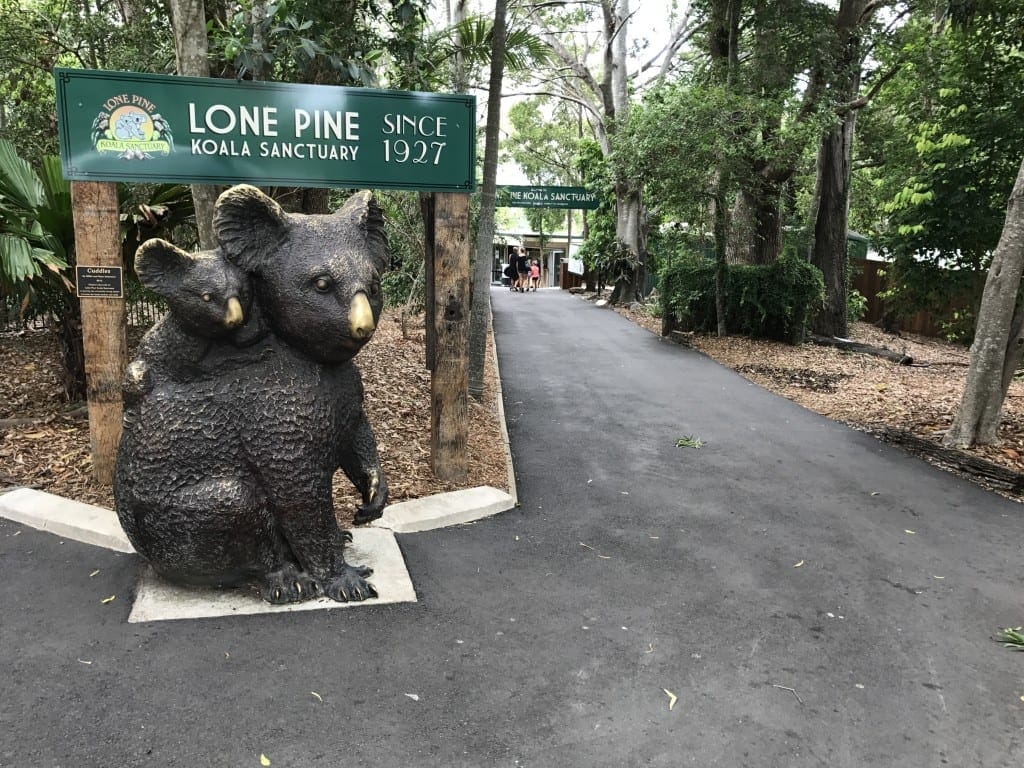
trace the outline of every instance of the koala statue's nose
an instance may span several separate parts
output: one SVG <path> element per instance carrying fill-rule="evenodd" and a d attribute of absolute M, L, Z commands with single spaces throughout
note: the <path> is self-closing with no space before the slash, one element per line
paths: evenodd
<path fill-rule="evenodd" d="M 241 325 L 244 320 L 244 314 L 240 302 L 237 298 L 233 297 L 228 300 L 224 320 L 224 326 L 230 329 Z"/>
<path fill-rule="evenodd" d="M 352 338 L 362 341 L 368 340 L 373 334 L 375 330 L 375 322 L 371 306 L 365 293 L 359 292 L 354 297 L 351 304 L 349 316 L 350 332 Z"/>

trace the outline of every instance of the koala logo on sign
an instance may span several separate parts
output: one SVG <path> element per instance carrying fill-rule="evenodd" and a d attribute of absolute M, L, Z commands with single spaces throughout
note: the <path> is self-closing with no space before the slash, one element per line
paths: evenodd
<path fill-rule="evenodd" d="M 93 122 L 91 137 L 94 148 L 102 154 L 111 154 L 125 160 L 142 160 L 151 159 L 156 155 L 168 155 L 174 150 L 173 137 L 170 126 L 150 100 L 136 94 L 119 94 L 104 100 L 103 107 Z"/>

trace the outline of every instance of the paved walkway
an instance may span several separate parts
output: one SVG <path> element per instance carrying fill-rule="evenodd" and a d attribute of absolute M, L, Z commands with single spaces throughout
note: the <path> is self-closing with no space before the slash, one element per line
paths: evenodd
<path fill-rule="evenodd" d="M 259 766 L 261 754 L 277 767 L 397 766 L 701 766 L 797 768 L 803 766 L 1012 766 L 1024 761 L 1024 657 L 991 641 L 997 627 L 1024 623 L 1023 508 L 761 390 L 698 353 L 663 341 L 612 313 L 555 290 L 518 294 L 493 290 L 496 338 L 520 507 L 472 524 L 397 536 L 419 601 L 341 610 L 126 624 L 137 559 L 0 521 L 0 574 L 3 580 L 0 766 Z M 676 447 L 688 435 L 704 442 L 700 449 Z"/>

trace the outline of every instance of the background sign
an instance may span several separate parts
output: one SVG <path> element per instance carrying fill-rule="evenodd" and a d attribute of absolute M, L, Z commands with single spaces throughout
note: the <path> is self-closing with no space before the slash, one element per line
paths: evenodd
<path fill-rule="evenodd" d="M 310 187 L 362 187 L 471 192 L 475 187 L 476 103 L 472 96 L 169 76 L 95 70 L 59 69 L 55 71 L 60 145 L 64 176 L 73 180 L 226 184 L 243 182 Z"/>
<path fill-rule="evenodd" d="M 546 186 L 502 186 L 497 189 L 497 205 L 508 207 L 561 208 L 570 209 L 594 209 L 598 207 L 597 195 L 582 187 Z"/>

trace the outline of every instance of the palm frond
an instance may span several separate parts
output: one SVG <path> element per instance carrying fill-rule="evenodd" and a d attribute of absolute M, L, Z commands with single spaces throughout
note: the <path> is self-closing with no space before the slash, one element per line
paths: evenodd
<path fill-rule="evenodd" d="M 64 261 L 45 249 L 33 247 L 27 239 L 6 233 L 0 233 L 0 272 L 11 285 L 42 275 L 45 267 L 63 268 L 67 266 Z"/>
<path fill-rule="evenodd" d="M 0 197 L 5 208 L 24 212 L 31 211 L 41 206 L 45 201 L 45 193 L 39 178 L 28 162 L 19 157 L 13 145 L 5 139 L 0 139 Z"/>
<path fill-rule="evenodd" d="M 516 30 L 509 30 L 506 42 L 506 67 L 511 71 L 526 71 L 532 67 L 550 62 L 553 58 L 552 49 L 540 38 L 533 34 L 527 29 L 518 29 Z"/>

